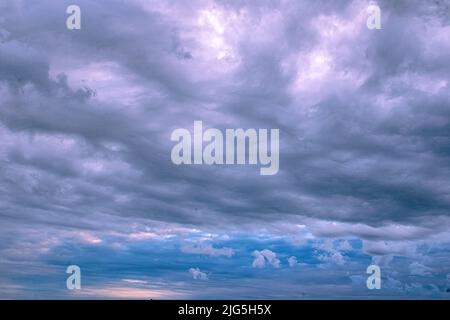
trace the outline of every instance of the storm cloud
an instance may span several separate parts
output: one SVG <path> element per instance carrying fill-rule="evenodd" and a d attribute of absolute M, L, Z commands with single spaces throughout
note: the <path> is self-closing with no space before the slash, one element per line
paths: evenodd
<path fill-rule="evenodd" d="M 112 261 L 114 251 L 118 253 L 117 278 L 146 280 L 139 265 L 148 263 L 141 255 L 153 256 L 151 271 L 155 287 L 142 289 L 143 282 L 106 283 L 95 279 L 97 285 L 85 295 L 126 297 L 125 283 L 138 286 L 130 297 L 150 295 L 165 297 L 198 297 L 199 291 L 214 297 L 228 297 L 237 279 L 248 279 L 247 287 L 236 289 L 239 297 L 289 297 L 289 291 L 297 297 L 348 297 L 352 286 L 359 286 L 368 263 L 387 265 L 387 297 L 409 295 L 447 297 L 450 233 L 450 26 L 450 1 L 378 1 L 382 15 L 382 29 L 370 30 L 366 27 L 368 1 L 242 1 L 238 0 L 154 1 L 76 1 L 82 12 L 81 30 L 66 29 L 66 9 L 73 1 L 2 1 L 0 8 L 0 297 L 34 297 L 23 287 L 32 275 L 57 273 L 66 264 L 81 261 L 95 273 L 95 253 Z M 280 169 L 275 176 L 260 176 L 257 166 L 175 166 L 170 159 L 172 130 L 191 127 L 198 119 L 208 128 L 280 128 Z M 287 259 L 296 256 L 304 269 L 298 281 L 304 285 L 304 290 L 281 284 L 271 292 L 261 291 L 257 276 L 266 273 L 286 275 Z M 165 261 L 157 246 L 182 260 Z M 23 283 L 14 283 L 16 267 L 23 266 Z M 191 283 L 188 290 L 179 283 L 208 277 L 208 281 Z M 223 269 L 232 265 L 243 274 L 233 275 Z M 137 268 L 123 269 L 127 256 Z M 364 298 L 369 294 L 363 285 L 356 295 Z M 266 260 L 278 268 L 261 268 Z M 342 241 L 354 241 L 354 245 L 340 246 Z M 307 274 L 318 283 L 308 283 Z"/>

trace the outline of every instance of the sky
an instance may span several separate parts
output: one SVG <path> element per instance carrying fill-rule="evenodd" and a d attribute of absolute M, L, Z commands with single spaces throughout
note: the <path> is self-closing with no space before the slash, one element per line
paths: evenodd
<path fill-rule="evenodd" d="M 220 0 L 164 1 L 142 0 L 0 1 L 0 299 L 450 299 L 450 0 L 380 0 L 376 3 L 363 0 L 288 0 L 270 1 Z M 171 133 L 178 128 L 192 129 L 195 120 L 210 128 L 278 128 L 280 133 L 280 164 L 278 174 L 263 176 L 256 165 L 175 165 L 171 160 Z M 68 30 L 66 7 L 74 4 L 81 8 L 81 29 Z M 81 289 L 68 290 L 66 267 L 77 264 L 81 270 Z M 366 283 L 370 264 L 381 269 L 381 289 L 369 290 Z M 381 11 L 381 29 L 367 28 L 370 4 L 377 4 Z"/>

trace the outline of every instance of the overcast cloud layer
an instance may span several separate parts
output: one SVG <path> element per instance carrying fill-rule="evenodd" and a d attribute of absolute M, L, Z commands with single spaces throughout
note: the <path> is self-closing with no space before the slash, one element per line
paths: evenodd
<path fill-rule="evenodd" d="M 1 0 L 0 13 L 0 298 L 403 298 L 407 297 L 450 299 L 450 1 L 396 0 L 377 1 L 382 13 L 382 30 L 370 30 L 366 27 L 368 0 L 317 1 L 287 0 L 274 1 L 214 0 L 171 1 L 133 0 L 22 1 Z M 192 130 L 195 119 L 212 128 L 280 128 L 280 171 L 274 176 L 260 176 L 258 166 L 175 166 L 171 160 L 171 132 L 178 127 Z M 82 290 L 67 291 L 65 268 L 73 263 L 82 269 Z M 82 10 L 82 30 L 66 29 L 66 6 L 76 3 Z M 366 289 L 366 267 L 374 263 L 382 268 L 382 290 Z"/>

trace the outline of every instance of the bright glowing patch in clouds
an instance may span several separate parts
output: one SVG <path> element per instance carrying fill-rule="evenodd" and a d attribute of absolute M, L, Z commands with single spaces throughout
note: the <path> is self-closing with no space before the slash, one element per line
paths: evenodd
<path fill-rule="evenodd" d="M 76 291 L 73 293 L 77 296 L 85 298 L 96 298 L 101 297 L 105 299 L 135 299 L 139 300 L 141 299 L 145 300 L 154 299 L 167 299 L 176 297 L 180 297 L 177 293 L 166 290 L 159 290 L 140 288 L 131 288 L 128 286 L 119 287 L 113 286 L 109 286 L 107 287 L 97 288 L 81 289 L 80 291 Z"/>
<path fill-rule="evenodd" d="M 203 50 L 194 52 L 195 57 L 200 57 L 205 60 L 211 62 L 211 57 L 215 57 L 216 62 L 223 63 L 225 68 L 229 68 L 238 63 L 238 57 L 235 47 L 237 43 L 235 37 L 233 34 L 238 27 L 237 23 L 239 22 L 237 14 L 223 10 L 215 9 L 203 9 L 198 12 L 197 24 L 199 29 L 198 37 Z"/>

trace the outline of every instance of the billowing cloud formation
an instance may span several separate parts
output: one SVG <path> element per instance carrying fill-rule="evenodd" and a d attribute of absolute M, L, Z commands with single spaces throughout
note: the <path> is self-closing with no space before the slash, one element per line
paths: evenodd
<path fill-rule="evenodd" d="M 341 297 L 393 296 L 446 297 L 449 270 L 450 214 L 450 102 L 448 53 L 450 49 L 449 1 L 380 0 L 382 29 L 370 31 L 366 25 L 368 0 L 326 1 L 252 1 L 230 0 L 159 1 L 77 0 L 82 12 L 82 30 L 67 30 L 66 23 L 68 1 L 1 1 L 0 12 L 0 298 L 46 296 L 59 282 L 44 283 L 37 293 L 27 286 L 36 274 L 57 275 L 65 265 L 84 262 L 93 273 L 108 274 L 93 257 L 102 255 L 116 267 L 118 283 L 108 283 L 107 276 L 90 291 L 91 296 L 110 288 L 120 296 L 126 293 L 120 280 L 141 273 L 123 262 L 129 253 L 134 266 L 151 265 L 150 274 L 161 287 L 144 288 L 134 296 L 154 292 L 195 297 L 197 292 L 223 298 L 230 294 L 219 282 L 209 287 L 176 287 L 192 264 L 213 272 L 217 281 L 226 279 L 240 297 Z M 260 176 L 255 166 L 175 166 L 170 159 L 170 133 L 177 128 L 191 128 L 194 121 L 200 119 L 207 128 L 280 128 L 280 171 L 276 176 Z M 236 289 L 237 279 L 264 276 L 267 268 L 252 269 L 252 265 L 261 268 L 266 262 L 283 271 L 281 261 L 295 255 L 306 266 L 299 277 L 307 291 L 287 286 L 272 286 L 274 294 L 260 289 L 258 279 L 242 289 Z M 365 267 L 376 261 L 389 273 L 385 293 L 370 293 L 348 288 L 364 286 Z M 160 262 L 163 252 L 183 259 Z M 222 269 L 229 265 L 240 274 L 234 275 Z M 290 244 L 271 243 L 280 240 Z"/>
<path fill-rule="evenodd" d="M 271 265 L 276 268 L 280 268 L 280 260 L 277 258 L 276 253 L 268 249 L 265 249 L 261 251 L 255 250 L 252 254 L 255 258 L 252 264 L 253 268 L 264 268 L 266 263 L 266 261 Z"/>

